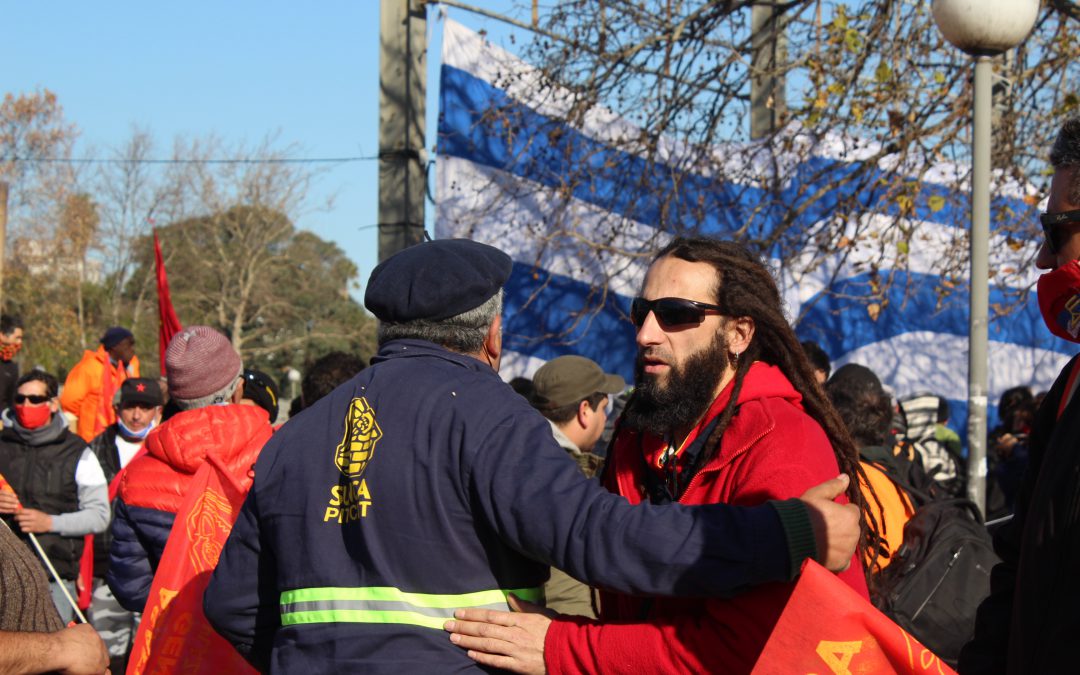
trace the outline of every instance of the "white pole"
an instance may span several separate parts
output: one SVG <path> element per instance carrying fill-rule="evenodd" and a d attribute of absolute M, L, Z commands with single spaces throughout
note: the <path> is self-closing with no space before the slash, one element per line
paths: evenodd
<path fill-rule="evenodd" d="M 985 513 L 985 480 L 987 472 L 986 462 L 988 369 L 988 252 L 990 209 L 991 99 L 991 62 L 988 56 L 976 56 L 975 61 L 973 130 L 972 151 L 973 164 L 971 193 L 972 199 L 970 250 L 969 388 L 968 433 L 969 456 L 967 496 Z"/>

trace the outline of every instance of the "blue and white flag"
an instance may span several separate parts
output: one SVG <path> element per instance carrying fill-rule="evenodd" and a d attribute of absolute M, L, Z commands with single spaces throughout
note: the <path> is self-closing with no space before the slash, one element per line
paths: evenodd
<path fill-rule="evenodd" d="M 599 105 L 577 111 L 559 85 L 546 81 L 539 71 L 456 22 L 445 21 L 440 90 L 435 236 L 466 237 L 494 245 L 511 254 L 515 265 L 505 292 L 503 377 L 529 376 L 547 360 L 563 354 L 583 354 L 631 382 L 636 349 L 628 312 L 653 253 L 681 232 L 767 242 L 791 320 L 800 339 L 817 341 L 837 366 L 853 361 L 871 367 L 898 398 L 929 391 L 950 400 L 954 413 L 949 425 L 963 432 L 966 423 L 968 303 L 966 260 L 948 260 L 945 251 L 966 250 L 969 201 L 957 168 L 942 163 L 910 183 L 918 188 L 907 205 L 876 177 L 906 169 L 882 158 L 870 173 L 861 162 L 875 155 L 877 144 L 827 134 L 818 136 L 795 129 L 771 145 L 703 149 L 680 146 L 677 141 L 644 138 L 638 128 Z M 998 216 L 991 239 L 990 415 L 1002 391 L 1016 385 L 1047 389 L 1075 349 L 1050 335 L 1043 324 L 1033 289 L 1038 273 L 1029 263 L 1039 243 L 1014 233 L 1016 222 L 1034 218 L 1033 189 L 1003 183 L 991 207 Z M 829 240 L 836 253 L 791 252 L 791 246 L 839 228 L 844 233 Z M 832 206 L 854 200 L 861 215 L 838 222 Z M 709 173 L 717 163 L 739 163 L 722 181 Z M 755 178 L 783 175 L 780 191 Z M 826 198 L 800 201 L 802 196 L 821 192 Z M 789 223 L 791 235 L 771 236 Z M 905 227 L 891 227 L 900 214 Z"/>

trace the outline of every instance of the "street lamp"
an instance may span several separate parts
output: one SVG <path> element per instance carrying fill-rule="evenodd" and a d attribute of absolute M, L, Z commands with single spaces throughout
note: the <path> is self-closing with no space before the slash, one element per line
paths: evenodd
<path fill-rule="evenodd" d="M 968 469 L 968 496 L 983 511 L 985 507 L 986 446 L 988 374 L 988 248 L 989 232 L 991 128 L 991 57 L 1014 47 L 1025 39 L 1032 29 L 1039 10 L 1040 0 L 933 0 L 933 17 L 944 37 L 956 47 L 973 56 L 975 60 L 972 151 L 970 263 L 970 285 L 968 419 L 969 464 Z"/>

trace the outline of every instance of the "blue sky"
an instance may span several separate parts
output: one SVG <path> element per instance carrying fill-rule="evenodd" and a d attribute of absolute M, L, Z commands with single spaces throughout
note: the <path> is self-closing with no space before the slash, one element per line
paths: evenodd
<path fill-rule="evenodd" d="M 301 147 L 300 155 L 311 158 L 375 156 L 378 151 L 379 2 L 375 0 L 323 0 L 313 3 L 266 1 L 207 2 L 199 0 L 181 3 L 133 2 L 75 3 L 33 2 L 5 3 L 5 36 L 0 42 L 0 91 L 14 94 L 48 88 L 57 94 L 67 119 L 82 131 L 76 156 L 103 156 L 129 138 L 134 124 L 154 135 L 159 157 L 167 157 L 178 134 L 192 140 L 215 134 L 227 144 L 256 144 L 269 134 L 278 134 L 279 145 L 294 143 Z M 359 281 L 364 284 L 377 258 L 377 161 L 334 164 L 313 186 L 313 204 L 335 194 L 333 211 L 305 214 L 297 224 L 337 243 L 360 268 Z M 441 27 L 429 9 L 428 148 L 433 146 Z M 452 17 L 476 29 L 486 28 L 497 42 L 507 32 L 504 26 L 472 14 L 451 10 Z M 474 5 L 505 12 L 513 5 L 509 0 L 475 0 Z"/>

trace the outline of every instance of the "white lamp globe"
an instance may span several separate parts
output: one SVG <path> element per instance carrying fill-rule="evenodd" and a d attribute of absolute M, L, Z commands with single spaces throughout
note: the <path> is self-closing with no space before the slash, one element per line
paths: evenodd
<path fill-rule="evenodd" d="M 1027 37 L 1035 23 L 1040 5 L 1039 0 L 933 0 L 932 11 L 934 19 L 945 38 L 956 47 L 969 54 L 979 56 L 992 56 L 1013 48 Z"/>

